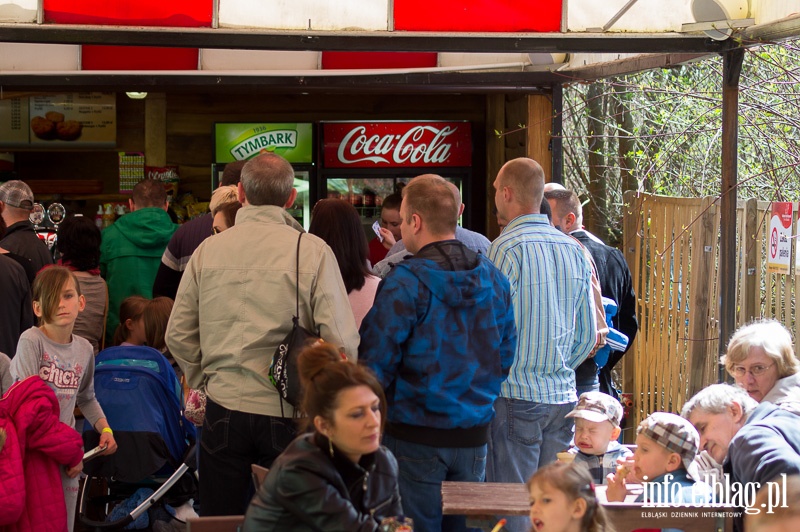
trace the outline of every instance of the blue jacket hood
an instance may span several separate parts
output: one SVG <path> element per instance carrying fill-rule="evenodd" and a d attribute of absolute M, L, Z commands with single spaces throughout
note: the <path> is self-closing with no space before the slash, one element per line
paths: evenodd
<path fill-rule="evenodd" d="M 396 268 L 405 268 L 427 287 L 436 298 L 453 308 L 470 307 L 481 304 L 494 293 L 490 269 L 484 257 L 468 249 L 455 239 L 428 244 L 415 255 L 397 264 Z"/>

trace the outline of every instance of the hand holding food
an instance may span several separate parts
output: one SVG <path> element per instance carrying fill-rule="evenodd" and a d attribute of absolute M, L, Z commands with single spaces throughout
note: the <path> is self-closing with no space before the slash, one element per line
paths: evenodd
<path fill-rule="evenodd" d="M 571 463 L 573 462 L 575 458 L 575 454 L 566 451 L 562 452 L 557 452 L 557 457 L 558 461 L 565 463 Z"/>

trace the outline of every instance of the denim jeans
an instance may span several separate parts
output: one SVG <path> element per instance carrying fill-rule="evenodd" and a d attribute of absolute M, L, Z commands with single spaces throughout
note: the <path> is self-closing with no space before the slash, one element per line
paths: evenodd
<path fill-rule="evenodd" d="M 502 482 L 525 483 L 532 474 L 539 468 L 556 460 L 556 453 L 566 450 L 573 436 L 573 420 L 564 416 L 575 407 L 575 403 L 555 404 L 545 404 L 500 397 L 494 403 L 496 415 L 491 426 L 487 465 L 487 482 Z M 526 517 L 506 517 L 508 521 L 506 528 L 511 532 L 524 532 L 530 530 L 530 520 Z"/>
<path fill-rule="evenodd" d="M 383 443 L 397 458 L 399 469 L 399 488 L 405 515 L 414 519 L 414 531 L 423 532 L 459 532 L 467 530 L 465 516 L 442 516 L 441 484 L 443 480 L 457 481 L 480 482 L 484 481 L 487 455 L 487 446 L 463 448 L 440 448 L 399 440 L 387 434 L 383 437 Z"/>
<path fill-rule="evenodd" d="M 255 463 L 269 468 L 273 461 L 294 438 L 297 434 L 293 419 L 274 417 L 229 410 L 214 402 L 208 397 L 200 444 L 200 460 L 199 464 L 201 512 L 203 516 L 244 514 L 254 491 L 252 486 L 251 464 Z"/>

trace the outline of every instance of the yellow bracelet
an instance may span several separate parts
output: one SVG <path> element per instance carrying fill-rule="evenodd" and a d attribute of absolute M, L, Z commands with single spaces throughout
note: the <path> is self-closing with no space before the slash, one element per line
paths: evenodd
<path fill-rule="evenodd" d="M 110 427 L 106 427 L 101 430 L 101 434 L 104 433 L 108 433 L 112 435 L 113 435 L 113 431 Z"/>

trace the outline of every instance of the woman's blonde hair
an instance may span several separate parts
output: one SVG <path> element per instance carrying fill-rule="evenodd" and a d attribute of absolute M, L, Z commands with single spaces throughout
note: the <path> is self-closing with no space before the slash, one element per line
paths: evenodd
<path fill-rule="evenodd" d="M 216 215 L 217 211 L 224 205 L 228 203 L 238 202 L 238 187 L 235 185 L 229 185 L 227 186 L 221 186 L 214 191 L 209 204 L 209 208 L 212 215 Z"/>
<path fill-rule="evenodd" d="M 733 367 L 740 364 L 746 360 L 752 348 L 761 348 L 776 364 L 779 378 L 785 378 L 800 371 L 800 362 L 795 356 L 791 334 L 779 321 L 769 319 L 755 321 L 741 327 L 732 336 L 727 347 L 726 354 L 721 360 L 729 374 L 733 375 Z"/>

